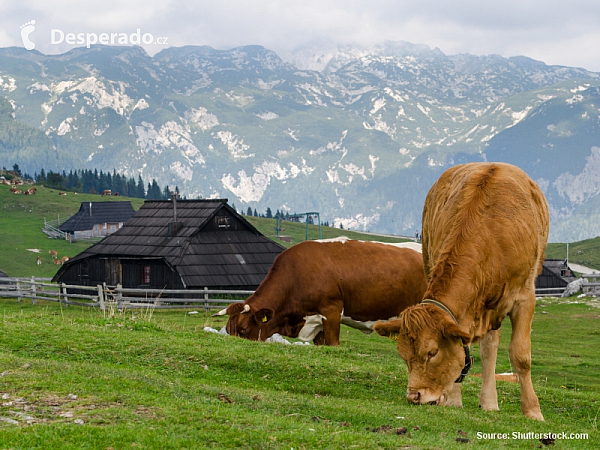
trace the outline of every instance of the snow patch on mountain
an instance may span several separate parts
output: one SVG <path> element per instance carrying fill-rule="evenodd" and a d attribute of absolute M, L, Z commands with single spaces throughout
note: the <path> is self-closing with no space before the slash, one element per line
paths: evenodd
<path fill-rule="evenodd" d="M 193 123 L 199 126 L 202 131 L 206 131 L 215 126 L 219 125 L 219 122 L 217 116 L 211 113 L 209 113 L 207 109 L 203 107 L 196 108 L 192 108 L 189 110 L 184 112 L 184 119 L 189 123 Z"/>
<path fill-rule="evenodd" d="M 141 126 L 135 126 L 136 143 L 142 154 L 153 153 L 160 154 L 166 149 L 172 149 L 177 148 L 190 164 L 204 165 L 205 160 L 201 153 L 195 146 L 190 135 L 189 131 L 175 121 L 168 121 L 163 124 L 159 130 L 155 130 L 154 124 L 147 122 L 142 122 Z"/>
<path fill-rule="evenodd" d="M 133 109 L 135 110 L 136 109 L 142 110 L 150 108 L 149 107 L 149 105 L 146 100 L 142 98 L 136 104 Z"/>
<path fill-rule="evenodd" d="M 57 135 L 61 136 L 66 134 L 70 132 L 71 130 L 71 125 L 74 119 L 73 117 L 69 117 L 64 120 L 63 120 L 59 126 L 57 131 Z"/>
<path fill-rule="evenodd" d="M 273 112 L 263 112 L 265 113 L 255 114 L 255 115 L 260 118 L 266 121 L 277 119 L 279 116 L 279 115 Z"/>
<path fill-rule="evenodd" d="M 288 178 L 296 178 L 299 174 L 310 175 L 316 168 L 307 166 L 306 161 L 302 160 L 301 166 L 291 163 L 287 164 L 289 168 L 281 167 L 279 163 L 275 161 L 263 161 L 262 164 L 254 166 L 254 175 L 248 176 L 245 170 L 241 170 L 237 173 L 238 179 L 230 174 L 224 174 L 221 179 L 222 186 L 231 192 L 244 202 L 253 202 L 260 201 L 270 183 L 272 178 L 285 182 Z"/>
<path fill-rule="evenodd" d="M 90 94 L 97 109 L 107 108 L 111 108 L 118 114 L 122 116 L 126 113 L 129 107 L 133 104 L 133 100 L 128 95 L 124 93 L 125 87 L 125 83 L 115 83 L 116 87 L 110 84 L 110 89 L 101 81 L 95 77 L 88 77 L 67 89 L 71 92 L 79 91 L 83 94 Z"/>
<path fill-rule="evenodd" d="M 350 229 L 357 230 L 368 231 L 370 227 L 374 225 L 379 221 L 381 216 L 378 212 L 370 216 L 361 213 L 348 217 L 337 217 L 333 220 L 334 226 L 339 227 L 341 223 L 345 229 Z"/>
<path fill-rule="evenodd" d="M 46 92 L 50 94 L 51 92 L 51 88 L 45 84 L 37 82 L 36 82 L 28 87 L 29 91 L 29 93 L 33 95 L 37 92 Z"/>
<path fill-rule="evenodd" d="M 170 166 L 170 170 L 174 173 L 181 179 L 187 181 L 191 181 L 193 177 L 193 173 L 194 173 L 192 168 L 183 164 L 179 161 L 174 161 Z"/>
<path fill-rule="evenodd" d="M 236 160 L 251 158 L 255 156 L 255 153 L 246 154 L 246 152 L 251 146 L 244 144 L 243 139 L 229 131 L 220 131 L 216 133 L 216 137 L 226 146 L 231 156 Z"/>
<path fill-rule="evenodd" d="M 1 76 L 0 79 L 0 89 L 9 93 L 12 92 L 17 89 L 16 81 L 13 77 L 9 76 Z"/>

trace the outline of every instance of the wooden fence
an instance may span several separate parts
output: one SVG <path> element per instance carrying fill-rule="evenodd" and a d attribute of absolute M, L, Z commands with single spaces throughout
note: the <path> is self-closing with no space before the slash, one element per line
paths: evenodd
<path fill-rule="evenodd" d="M 213 309 L 221 309 L 226 305 L 233 303 L 242 303 L 244 299 L 253 294 L 252 290 L 211 290 L 207 288 L 199 290 L 184 289 L 176 290 L 144 289 L 124 288 L 120 285 L 114 286 L 101 285 L 93 286 L 83 286 L 51 283 L 49 278 L 23 278 L 0 278 L 0 297 L 15 297 L 20 301 L 24 298 L 31 299 L 33 304 L 38 300 L 42 300 L 59 302 L 66 306 L 72 305 L 98 307 L 101 311 L 111 307 L 120 310 L 135 308 L 170 309 L 195 308 L 202 308 L 207 312 Z M 584 275 L 583 293 L 600 294 L 600 274 Z M 560 288 L 536 288 L 536 297 L 561 296 L 564 291 L 564 287 Z"/>
<path fill-rule="evenodd" d="M 247 290 L 211 290 L 207 288 L 199 290 L 184 289 L 178 290 L 140 289 L 124 288 L 120 285 L 115 286 L 99 285 L 95 287 L 49 283 L 49 279 L 21 278 L 0 278 L 0 297 L 8 297 L 17 298 L 19 302 L 24 298 L 31 299 L 34 305 L 38 300 L 55 301 L 67 306 L 71 305 L 96 307 L 103 311 L 111 308 L 119 310 L 138 308 L 167 309 L 203 308 L 207 312 L 213 309 L 221 309 L 232 303 L 242 303 L 246 297 L 252 295 L 255 291 Z"/>
<path fill-rule="evenodd" d="M 584 281 L 582 287 L 583 293 L 590 295 L 600 295 L 600 273 L 593 273 L 591 274 L 582 274 L 581 277 Z"/>

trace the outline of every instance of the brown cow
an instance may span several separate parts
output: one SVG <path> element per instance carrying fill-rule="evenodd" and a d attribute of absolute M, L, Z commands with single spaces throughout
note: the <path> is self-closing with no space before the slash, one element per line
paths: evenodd
<path fill-rule="evenodd" d="M 57 259 L 58 255 L 58 252 L 55 250 L 49 250 L 49 255 L 50 253 L 53 259 Z"/>
<path fill-rule="evenodd" d="M 104 190 L 101 195 L 102 196 L 111 196 L 111 190 Z"/>
<path fill-rule="evenodd" d="M 484 410 L 498 410 L 498 405 L 494 373 L 502 320 L 507 316 L 511 318 L 512 332 L 508 355 L 519 378 L 521 389 L 521 406 L 524 416 L 543 421 L 538 399 L 531 382 L 531 326 L 535 305 L 535 280 L 542 268 L 549 227 L 549 213 L 545 198 L 538 186 L 520 168 L 500 163 L 472 163 L 451 168 L 444 173 L 427 194 L 423 214 L 423 257 L 428 286 L 423 303 L 407 309 L 398 320 L 374 327 L 382 335 L 399 334 L 397 349 L 409 368 L 407 396 L 409 402 L 417 404 L 431 403 L 462 406 L 459 382 L 466 373 L 469 344 L 481 339 L 482 382 L 480 405 Z"/>
<path fill-rule="evenodd" d="M 421 254 L 411 249 L 395 247 L 383 244 L 348 240 L 344 242 L 322 242 L 306 241 L 287 249 L 276 258 L 267 276 L 252 296 L 244 302 L 230 305 L 218 315 L 230 314 L 226 328 L 228 333 L 253 340 L 265 340 L 276 333 L 305 340 L 314 340 L 317 344 L 339 345 L 340 324 L 344 323 L 352 327 L 371 331 L 374 321 L 396 318 L 403 309 L 420 301 L 426 287 Z M 316 320 L 323 329 L 307 330 L 303 328 Z"/>

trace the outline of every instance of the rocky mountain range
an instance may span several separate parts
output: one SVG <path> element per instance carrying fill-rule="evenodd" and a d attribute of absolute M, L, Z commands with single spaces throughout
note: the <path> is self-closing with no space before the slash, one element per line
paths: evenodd
<path fill-rule="evenodd" d="M 101 46 L 76 49 L 60 55 L 46 55 L 16 47 L 0 49 L 0 163 L 8 167 L 17 162 L 23 171 L 81 169 L 116 170 L 129 177 L 155 178 L 161 185 L 177 186 L 185 197 L 228 198 L 238 209 L 279 210 L 294 212 L 319 211 L 323 219 L 346 228 L 412 235 L 419 227 L 425 193 L 444 169 L 456 164 L 474 161 L 505 161 L 523 168 L 543 189 L 551 207 L 551 241 L 572 241 L 600 235 L 600 74 L 577 68 L 552 66 L 524 57 L 449 55 L 423 45 L 391 42 L 370 48 L 303 49 L 283 59 L 265 47 L 249 46 L 225 50 L 194 46 L 166 49 L 151 57 L 140 47 Z"/>

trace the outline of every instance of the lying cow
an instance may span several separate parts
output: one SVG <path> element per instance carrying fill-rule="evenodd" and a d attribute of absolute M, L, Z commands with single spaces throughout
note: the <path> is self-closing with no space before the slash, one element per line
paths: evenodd
<path fill-rule="evenodd" d="M 417 404 L 431 403 L 461 406 L 460 384 L 470 365 L 469 344 L 481 339 L 482 383 L 480 405 L 484 410 L 498 410 L 498 405 L 494 373 L 500 336 L 499 329 L 504 318 L 510 316 L 512 328 L 509 356 L 521 384 L 521 406 L 524 416 L 543 421 L 538 398 L 534 392 L 531 377 L 531 326 L 535 305 L 535 280 L 542 268 L 549 227 L 549 213 L 545 198 L 537 185 L 520 169 L 507 164 L 493 163 L 472 163 L 451 168 L 444 173 L 427 194 L 423 214 L 423 257 L 428 286 L 422 303 L 407 309 L 398 320 L 375 326 L 375 330 L 382 335 L 399 334 L 397 349 L 409 368 L 407 401 Z"/>
<path fill-rule="evenodd" d="M 415 250 L 376 243 L 349 240 L 344 242 L 321 242 L 307 241 L 296 245 L 282 252 L 275 260 L 268 274 L 255 293 L 242 304 L 232 304 L 218 315 L 230 315 L 226 328 L 229 334 L 253 340 L 264 340 L 276 333 L 305 340 L 314 340 L 315 344 L 338 345 L 341 323 L 364 330 L 371 330 L 375 321 L 396 318 L 401 311 L 421 300 L 426 286 L 423 267 L 422 255 Z"/>

